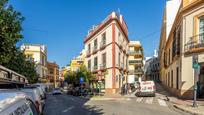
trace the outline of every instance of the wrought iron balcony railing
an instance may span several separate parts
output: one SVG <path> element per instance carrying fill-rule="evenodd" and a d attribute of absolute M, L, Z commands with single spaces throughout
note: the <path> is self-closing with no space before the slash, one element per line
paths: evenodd
<path fill-rule="evenodd" d="M 134 70 L 129 70 L 129 74 L 132 75 L 130 74 L 135 75 L 139 75 L 144 74 L 144 71 L 141 69 L 138 69 Z"/>
<path fill-rule="evenodd" d="M 142 55 L 142 51 L 128 51 L 128 54 L 131 55 Z"/>
<path fill-rule="evenodd" d="M 184 49 L 185 53 L 190 52 L 191 52 L 195 49 L 204 49 L 204 33 L 191 37 L 189 41 L 184 45 Z"/>
<path fill-rule="evenodd" d="M 104 63 L 102 64 L 100 64 L 100 69 L 102 70 L 106 69 L 106 64 Z"/>
<path fill-rule="evenodd" d="M 129 59 L 129 64 L 142 64 L 142 60 L 133 59 Z"/>
<path fill-rule="evenodd" d="M 93 73 L 94 72 L 98 70 L 98 66 L 96 65 L 94 65 L 92 71 L 93 69 Z"/>

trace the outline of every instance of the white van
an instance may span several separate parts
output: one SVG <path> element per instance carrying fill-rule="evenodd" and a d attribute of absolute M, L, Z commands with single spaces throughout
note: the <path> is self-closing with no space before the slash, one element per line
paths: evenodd
<path fill-rule="evenodd" d="M 140 86 L 139 90 L 136 95 L 139 96 L 155 96 L 156 88 L 154 81 L 142 81 L 141 83 L 140 81 Z"/>
<path fill-rule="evenodd" d="M 34 103 L 30 99 L 25 97 L 25 95 L 21 95 L 21 93 L 17 92 L 0 92 L 0 115 L 39 115 L 39 113 L 38 113 Z"/>

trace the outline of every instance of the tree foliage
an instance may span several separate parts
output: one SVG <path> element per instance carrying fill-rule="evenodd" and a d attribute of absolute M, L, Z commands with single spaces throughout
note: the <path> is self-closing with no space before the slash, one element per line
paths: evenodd
<path fill-rule="evenodd" d="M 8 68 L 17 72 L 18 73 L 23 75 L 28 78 L 29 83 L 32 83 L 37 82 L 37 74 L 35 70 L 35 66 L 33 62 L 27 61 L 24 55 L 16 45 L 16 43 L 20 41 L 23 37 L 22 33 L 21 35 L 22 27 L 23 26 L 21 26 L 24 19 L 20 12 L 15 11 L 11 5 L 8 5 L 8 0 L 0 0 L 0 65 L 2 65 Z"/>
<path fill-rule="evenodd" d="M 66 82 L 67 80 L 69 84 L 79 84 L 80 82 L 80 78 L 83 77 L 84 78 L 84 82 L 86 82 L 90 83 L 96 80 L 96 76 L 89 71 L 87 69 L 85 65 L 81 65 L 79 68 L 79 70 L 75 72 L 73 71 L 68 72 L 65 76 Z"/>

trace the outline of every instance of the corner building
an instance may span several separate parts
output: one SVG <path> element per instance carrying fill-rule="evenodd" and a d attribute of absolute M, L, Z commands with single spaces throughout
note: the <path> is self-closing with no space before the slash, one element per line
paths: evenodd
<path fill-rule="evenodd" d="M 128 37 L 128 29 L 126 24 L 122 15 L 117 14 L 116 12 L 112 12 L 111 14 L 107 16 L 105 20 L 98 25 L 89 30 L 88 34 L 85 39 L 84 41 L 86 52 L 86 54 L 87 68 L 93 73 L 97 76 L 97 81 L 100 85 L 101 89 L 106 93 L 110 94 L 115 93 L 119 93 L 121 88 L 123 84 L 127 82 L 127 62 L 128 57 L 127 53 L 129 40 Z"/>

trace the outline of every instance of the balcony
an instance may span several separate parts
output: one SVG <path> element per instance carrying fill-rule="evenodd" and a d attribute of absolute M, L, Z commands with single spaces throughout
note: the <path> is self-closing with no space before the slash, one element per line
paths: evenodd
<path fill-rule="evenodd" d="M 129 49 L 128 54 L 131 55 L 142 55 L 142 51 L 130 51 Z"/>
<path fill-rule="evenodd" d="M 140 60 L 136 59 L 129 59 L 129 64 L 136 64 L 140 65 L 141 64 L 142 66 L 143 63 L 141 59 Z"/>
<path fill-rule="evenodd" d="M 102 64 L 100 64 L 100 70 L 105 70 L 106 68 L 106 64 L 104 63 Z"/>
<path fill-rule="evenodd" d="M 89 49 L 86 53 L 86 57 L 90 57 L 91 55 L 91 51 Z"/>
<path fill-rule="evenodd" d="M 106 41 L 104 40 L 105 41 L 101 41 L 100 46 L 100 50 L 105 49 L 106 45 Z"/>
<path fill-rule="evenodd" d="M 191 37 L 189 41 L 184 45 L 184 51 L 186 54 L 191 53 L 195 53 L 204 51 L 204 33 L 202 34 L 201 34 Z"/>
<path fill-rule="evenodd" d="M 92 48 L 93 49 L 92 53 L 94 54 L 97 53 L 98 49 L 97 50 L 97 45 Z"/>
<path fill-rule="evenodd" d="M 143 75 L 144 73 L 144 71 L 143 70 L 139 68 L 140 69 L 133 70 L 129 70 L 129 75 Z"/>

